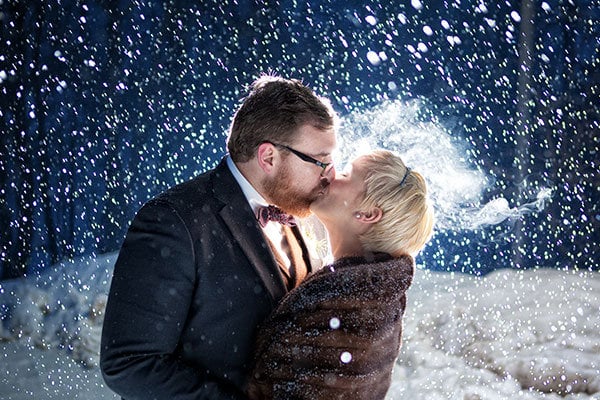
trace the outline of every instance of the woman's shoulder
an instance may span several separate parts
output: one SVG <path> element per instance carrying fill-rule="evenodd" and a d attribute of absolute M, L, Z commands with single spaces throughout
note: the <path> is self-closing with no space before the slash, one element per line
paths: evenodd
<path fill-rule="evenodd" d="M 372 256 L 342 258 L 307 277 L 299 286 L 289 293 L 279 307 L 288 309 L 292 312 L 319 307 L 319 304 L 332 304 L 349 301 L 361 303 L 376 301 L 393 301 L 393 299 L 402 297 L 411 284 L 414 271 L 414 260 L 409 256 L 397 257 L 381 254 Z"/>
<path fill-rule="evenodd" d="M 404 255 L 399 257 L 393 257 L 388 253 L 369 253 L 364 256 L 354 256 L 341 258 L 317 271 L 308 277 L 307 280 L 312 279 L 317 279 L 322 276 L 332 275 L 355 275 L 359 280 L 370 273 L 375 272 L 388 271 L 394 274 L 408 274 L 412 276 L 415 266 L 414 258 L 408 255 Z"/>

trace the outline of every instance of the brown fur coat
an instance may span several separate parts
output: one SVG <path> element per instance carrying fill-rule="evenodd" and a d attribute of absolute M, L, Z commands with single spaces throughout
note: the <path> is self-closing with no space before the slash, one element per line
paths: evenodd
<path fill-rule="evenodd" d="M 259 332 L 254 368 L 247 386 L 247 393 L 252 400 L 274 399 L 289 400 L 295 399 L 326 400 L 337 399 L 370 400 L 383 399 L 391 383 L 391 372 L 400 349 L 402 328 L 402 318 L 406 303 L 405 293 L 411 284 L 414 271 L 414 260 L 409 255 L 394 259 L 387 255 L 378 254 L 369 262 L 364 258 L 345 258 L 311 275 L 298 287 L 287 294 L 278 307 L 265 322 Z"/>

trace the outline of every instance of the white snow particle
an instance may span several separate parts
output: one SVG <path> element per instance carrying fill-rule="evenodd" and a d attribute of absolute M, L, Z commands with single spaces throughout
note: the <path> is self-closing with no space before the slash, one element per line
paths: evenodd
<path fill-rule="evenodd" d="M 345 351 L 341 353 L 340 360 L 343 361 L 341 362 L 346 364 L 348 363 L 352 360 L 352 356 L 350 352 Z"/>
<path fill-rule="evenodd" d="M 330 319 L 329 324 L 332 329 L 337 329 L 340 327 L 341 323 L 339 319 L 335 317 L 334 317 Z"/>

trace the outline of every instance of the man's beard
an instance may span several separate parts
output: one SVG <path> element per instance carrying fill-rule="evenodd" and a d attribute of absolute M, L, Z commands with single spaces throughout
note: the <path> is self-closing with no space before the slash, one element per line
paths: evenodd
<path fill-rule="evenodd" d="M 265 180 L 263 186 L 266 194 L 271 201 L 285 212 L 301 218 L 308 217 L 311 213 L 310 208 L 310 204 L 317 198 L 318 194 L 317 190 L 314 190 L 310 193 L 303 192 L 294 187 L 287 167 L 283 166 L 274 178 Z"/>

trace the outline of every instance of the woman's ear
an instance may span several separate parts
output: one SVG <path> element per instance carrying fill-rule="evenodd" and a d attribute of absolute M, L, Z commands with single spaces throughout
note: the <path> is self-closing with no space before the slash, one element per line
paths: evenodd
<path fill-rule="evenodd" d="M 382 210 L 378 207 L 375 207 L 366 212 L 359 212 L 355 214 L 357 219 L 362 222 L 370 224 L 375 223 L 381 220 L 383 214 Z"/>
<path fill-rule="evenodd" d="M 274 166 L 275 153 L 273 144 L 267 142 L 263 142 L 265 143 L 260 144 L 257 150 L 257 161 L 259 166 L 265 173 L 269 173 L 273 170 Z"/>

